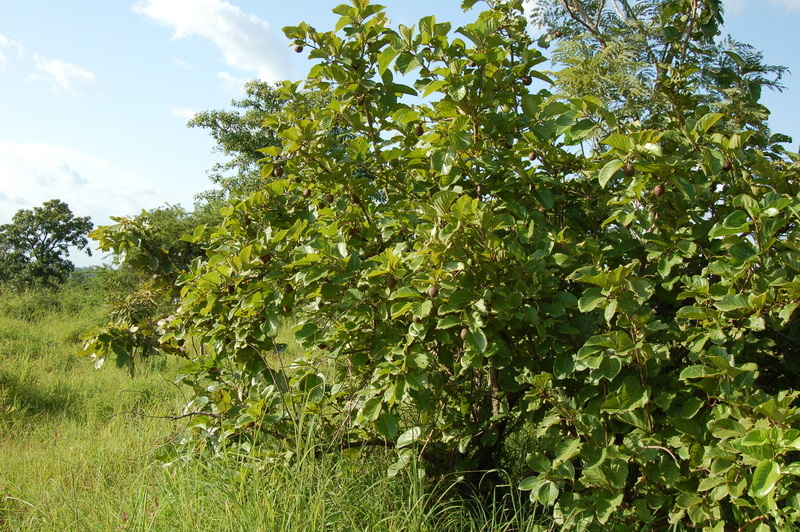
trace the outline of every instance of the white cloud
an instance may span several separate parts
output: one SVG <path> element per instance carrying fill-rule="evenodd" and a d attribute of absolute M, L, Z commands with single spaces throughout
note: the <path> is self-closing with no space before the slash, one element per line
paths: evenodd
<path fill-rule="evenodd" d="M 14 41 L 5 37 L 4 35 L 0 34 L 0 70 L 7 64 L 9 60 L 3 49 L 11 49 L 16 51 L 16 56 L 21 57 L 23 50 L 22 46 Z"/>
<path fill-rule="evenodd" d="M 96 79 L 93 73 L 83 68 L 65 61 L 46 59 L 37 53 L 34 57 L 36 69 L 43 74 L 30 75 L 29 79 L 36 79 L 45 80 L 53 83 L 55 88 L 67 91 L 74 89 L 88 89 L 95 85 Z"/>
<path fill-rule="evenodd" d="M 174 63 L 178 66 L 186 70 L 193 70 L 193 65 L 184 60 L 177 58 L 178 59 L 174 59 Z"/>
<path fill-rule="evenodd" d="M 724 0 L 724 6 L 727 11 L 731 13 L 742 13 L 746 8 L 751 6 L 757 9 L 763 9 L 763 1 L 745 0 Z M 769 4 L 790 11 L 800 11 L 800 0 L 768 0 Z"/>
<path fill-rule="evenodd" d="M 190 108 L 180 107 L 172 107 L 171 110 L 171 114 L 176 117 L 187 120 L 187 121 L 193 119 L 198 112 Z"/>
<path fill-rule="evenodd" d="M 119 168 L 107 160 L 65 147 L 45 144 L 0 142 L 0 223 L 8 223 L 19 209 L 29 209 L 51 199 L 57 198 L 67 203 L 76 216 L 90 216 L 95 225 L 111 223 L 110 216 L 138 215 L 142 208 L 152 208 L 164 203 L 165 199 L 159 188 L 137 174 Z"/>
<path fill-rule="evenodd" d="M 133 8 L 136 12 L 147 16 L 173 29 L 175 39 L 195 35 L 209 39 L 213 42 L 222 54 L 225 62 L 230 66 L 244 71 L 253 73 L 263 80 L 272 82 L 287 79 L 290 70 L 286 42 L 277 38 L 266 21 L 255 16 L 246 14 L 239 8 L 223 0 L 144 0 L 135 4 Z"/>
<path fill-rule="evenodd" d="M 242 93 L 245 83 L 250 80 L 247 78 L 238 78 L 233 76 L 228 73 L 223 71 L 218 73 L 218 76 L 222 82 L 222 86 L 229 92 Z"/>
<path fill-rule="evenodd" d="M 800 11 L 800 0 L 769 0 L 772 4 L 781 6 L 790 11 Z"/>

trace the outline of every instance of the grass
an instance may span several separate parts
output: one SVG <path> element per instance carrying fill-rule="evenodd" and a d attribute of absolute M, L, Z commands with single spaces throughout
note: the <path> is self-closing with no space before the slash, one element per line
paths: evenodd
<path fill-rule="evenodd" d="M 315 456 L 313 428 L 309 428 L 303 452 L 291 461 L 257 462 L 228 457 L 214 460 L 178 459 L 167 465 L 160 459 L 182 433 L 183 425 L 168 418 L 180 410 L 186 393 L 169 380 L 180 370 L 180 360 L 138 365 L 135 378 L 111 364 L 96 372 L 91 360 L 77 357 L 82 331 L 105 320 L 103 308 L 92 292 L 80 286 L 70 286 L 58 293 L 0 294 L 0 530 L 94 531 L 120 530 L 411 531 L 464 531 L 537 530 L 538 518 L 504 499 L 486 505 L 458 495 L 444 483 L 434 486 L 416 476 L 414 469 L 391 479 L 385 474 L 392 457 L 379 450 L 348 455 Z"/>

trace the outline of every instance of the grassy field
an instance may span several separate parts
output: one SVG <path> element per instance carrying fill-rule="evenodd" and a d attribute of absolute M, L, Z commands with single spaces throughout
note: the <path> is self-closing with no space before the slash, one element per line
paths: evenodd
<path fill-rule="evenodd" d="M 135 378 L 111 364 L 96 372 L 91 360 L 77 357 L 81 335 L 89 326 L 105 321 L 103 306 L 92 291 L 75 285 L 58 293 L 0 294 L 0 530 L 92 531 L 123 530 L 300 530 L 409 530 L 536 530 L 537 517 L 515 509 L 515 504 L 480 503 L 458 496 L 444 485 L 431 486 L 412 472 L 390 479 L 384 474 L 391 458 L 375 451 L 367 455 L 313 457 L 312 453 L 290 463 L 246 463 L 232 457 L 214 460 L 174 460 L 168 465 L 162 459 L 174 440 L 182 435 L 183 425 L 168 418 L 180 411 L 186 393 L 169 380 L 180 369 L 180 360 L 160 360 L 138 366 Z"/>

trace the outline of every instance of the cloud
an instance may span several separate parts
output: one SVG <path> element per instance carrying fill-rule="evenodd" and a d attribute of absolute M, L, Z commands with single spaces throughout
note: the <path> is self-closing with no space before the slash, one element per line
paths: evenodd
<path fill-rule="evenodd" d="M 752 0 L 724 0 L 724 6 L 727 11 L 731 13 L 742 13 L 746 8 L 751 6 L 757 9 L 763 9 L 763 1 L 756 2 Z M 800 11 L 800 0 L 768 0 L 769 4 L 790 11 Z"/>
<path fill-rule="evenodd" d="M 164 203 L 164 198 L 159 188 L 137 174 L 117 167 L 107 160 L 65 147 L 45 144 L 0 142 L 0 224 L 9 222 L 15 212 L 23 208 L 29 209 L 51 199 L 57 198 L 67 203 L 76 216 L 90 216 L 95 225 L 111 223 L 110 216 L 136 215 L 143 208 L 152 208 Z"/>
<path fill-rule="evenodd" d="M 781 6 L 786 9 L 790 11 L 800 11 L 800 0 L 769 0 L 771 4 Z"/>
<path fill-rule="evenodd" d="M 186 61 L 179 58 L 175 58 L 177 59 L 174 59 L 174 63 L 178 66 L 186 70 L 193 70 L 194 66 Z"/>
<path fill-rule="evenodd" d="M 96 84 L 95 74 L 81 67 L 64 61 L 52 59 L 46 59 L 38 53 L 34 55 L 34 60 L 37 71 L 43 73 L 32 75 L 28 79 L 36 79 L 48 81 L 52 83 L 56 89 L 67 91 L 75 89 L 89 89 Z"/>
<path fill-rule="evenodd" d="M 226 72 L 218 72 L 218 78 L 222 81 L 222 85 L 227 91 L 231 92 L 242 93 L 245 83 L 250 80 L 247 78 L 235 77 Z"/>
<path fill-rule="evenodd" d="M 171 114 L 176 117 L 187 120 L 187 121 L 193 119 L 198 112 L 190 108 L 180 107 L 172 107 L 171 110 Z"/>
<path fill-rule="evenodd" d="M 9 60 L 5 53 L 3 49 L 9 49 L 16 50 L 16 56 L 21 57 L 23 51 L 23 47 L 19 44 L 14 41 L 7 38 L 4 35 L 0 34 L 0 70 L 7 64 Z"/>
<path fill-rule="evenodd" d="M 134 11 L 151 18 L 173 29 L 175 39 L 196 35 L 211 40 L 221 53 L 226 64 L 232 67 L 255 74 L 261 79 L 271 82 L 287 79 L 290 71 L 286 42 L 276 37 L 267 22 L 255 16 L 246 14 L 239 8 L 223 0 L 145 0 L 134 4 Z"/>

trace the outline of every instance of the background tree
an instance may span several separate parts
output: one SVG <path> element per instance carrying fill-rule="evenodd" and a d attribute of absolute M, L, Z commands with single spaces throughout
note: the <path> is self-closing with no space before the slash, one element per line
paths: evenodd
<path fill-rule="evenodd" d="M 769 141 L 768 110 L 758 102 L 763 88 L 783 90 L 780 80 L 787 68 L 764 64 L 762 55 L 752 47 L 731 38 L 719 39 L 723 21 L 723 6 L 720 0 L 554 0 L 540 3 L 533 20 L 548 31 L 539 41 L 545 45 L 554 44 L 552 58 L 556 66 L 555 80 L 562 97 L 573 98 L 588 94 L 596 95 L 606 107 L 613 110 L 618 120 L 641 122 L 646 128 L 665 125 L 665 113 L 673 113 L 667 120 L 686 120 L 693 105 L 700 115 L 708 111 L 725 113 L 729 133 L 744 128 L 755 130 L 762 145 Z"/>
<path fill-rule="evenodd" d="M 53 287 L 65 281 L 75 265 L 66 258 L 70 245 L 86 252 L 91 256 L 87 236 L 92 227 L 89 217 L 75 217 L 65 202 L 55 199 L 46 202 L 40 207 L 19 210 L 14 216 L 11 223 L 0 226 L 0 281 L 20 287 L 32 287 L 36 286 Z"/>
<path fill-rule="evenodd" d="M 188 123 L 189 127 L 206 128 L 217 143 L 215 150 L 226 156 L 226 161 L 215 164 L 209 172 L 210 179 L 218 188 L 199 193 L 198 198 L 201 210 L 206 203 L 212 209 L 219 209 L 220 201 L 233 196 L 247 196 L 263 187 L 262 162 L 265 158 L 264 148 L 279 145 L 281 141 L 276 135 L 274 128 L 264 126 L 264 122 L 267 117 L 288 107 L 297 110 L 300 116 L 303 108 L 318 108 L 324 106 L 329 98 L 325 91 L 319 90 L 312 93 L 299 93 L 288 99 L 274 84 L 252 79 L 244 87 L 246 95 L 244 99 L 231 101 L 234 110 L 213 110 L 200 112 Z"/>

